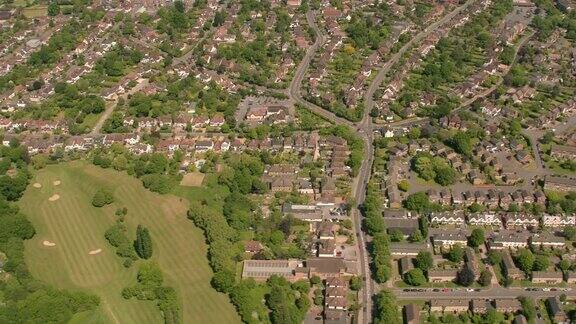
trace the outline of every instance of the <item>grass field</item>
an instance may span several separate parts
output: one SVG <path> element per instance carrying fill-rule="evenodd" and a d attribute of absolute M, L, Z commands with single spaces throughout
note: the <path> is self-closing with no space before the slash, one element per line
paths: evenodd
<path fill-rule="evenodd" d="M 184 175 L 182 179 L 180 184 L 183 186 L 190 187 L 199 187 L 202 185 L 204 178 L 204 174 L 199 172 L 192 172 Z"/>
<path fill-rule="evenodd" d="M 41 183 L 41 188 L 29 187 L 19 204 L 37 229 L 37 235 L 26 244 L 26 260 L 33 276 L 60 288 L 80 289 L 100 295 L 103 306 L 97 311 L 78 314 L 71 323 L 162 323 L 161 315 L 154 302 L 126 301 L 119 295 L 123 287 L 134 284 L 137 266 L 126 270 L 104 238 L 104 232 L 114 221 L 115 207 L 128 207 L 127 223 L 132 232 L 139 223 L 149 228 L 153 239 L 154 251 L 153 259 L 159 263 L 164 273 L 166 284 L 178 290 L 182 303 L 183 323 L 239 323 L 239 318 L 226 296 L 213 290 L 210 285 L 211 272 L 206 257 L 206 248 L 203 235 L 186 217 L 187 200 L 173 196 L 164 196 L 152 193 L 143 188 L 140 181 L 125 174 L 100 168 L 80 162 L 51 166 L 38 172 L 33 182 Z M 116 201 L 113 205 L 99 209 L 91 206 L 90 202 L 95 191 L 103 186 L 114 191 Z M 41 244 L 46 240 L 55 243 L 55 247 L 48 247 Z M 52 202 L 47 199 L 56 193 L 61 199 Z M 89 256 L 88 251 L 102 249 L 101 253 Z M 59 186 L 53 186 L 53 180 L 62 180 Z"/>
<path fill-rule="evenodd" d="M 47 16 L 47 6 L 41 5 L 37 5 L 31 7 L 23 8 L 22 11 L 23 15 L 27 18 L 34 18 Z"/>

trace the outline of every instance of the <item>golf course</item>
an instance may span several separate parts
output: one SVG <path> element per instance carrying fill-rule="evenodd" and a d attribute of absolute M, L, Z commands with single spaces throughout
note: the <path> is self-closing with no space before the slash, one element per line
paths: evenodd
<path fill-rule="evenodd" d="M 216 292 L 210 285 L 211 273 L 206 254 L 207 248 L 202 233 L 186 216 L 188 201 L 184 198 L 153 193 L 144 188 L 139 180 L 126 174 L 109 169 L 103 169 L 81 161 L 49 166 L 36 172 L 31 184 L 18 204 L 32 222 L 37 232 L 34 238 L 26 242 L 25 254 L 27 264 L 34 277 L 58 288 L 81 290 L 101 297 L 101 305 L 98 310 L 76 315 L 72 323 L 163 323 L 162 315 L 154 302 L 122 299 L 121 292 L 123 288 L 135 284 L 139 260 L 130 269 L 122 266 L 122 260 L 104 238 L 104 233 L 116 220 L 115 212 L 117 208 L 127 207 L 126 223 L 132 236 L 140 223 L 149 229 L 154 247 L 152 259 L 158 263 L 164 275 L 164 284 L 177 290 L 181 304 L 183 323 L 236 323 L 240 320 L 227 296 Z M 102 187 L 113 192 L 115 200 L 113 204 L 100 208 L 93 207 L 91 202 L 95 192 Z"/>

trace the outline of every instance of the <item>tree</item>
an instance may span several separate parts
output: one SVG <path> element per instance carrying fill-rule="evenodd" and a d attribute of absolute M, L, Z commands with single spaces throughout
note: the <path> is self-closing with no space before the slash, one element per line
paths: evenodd
<path fill-rule="evenodd" d="M 398 310 L 398 307 L 396 299 L 393 293 L 385 289 L 380 291 L 376 296 L 375 301 L 375 305 L 374 324 L 381 324 L 400 323 L 401 321 Z"/>
<path fill-rule="evenodd" d="M 452 248 L 447 254 L 447 257 L 450 261 L 458 263 L 462 261 L 463 259 L 464 254 L 464 250 L 460 244 L 455 244 Z"/>
<path fill-rule="evenodd" d="M 409 189 L 409 182 L 405 179 L 404 179 L 399 182 L 398 183 L 398 189 L 404 192 L 407 192 Z"/>
<path fill-rule="evenodd" d="M 412 286 L 420 286 L 426 283 L 426 279 L 422 270 L 418 268 L 415 268 L 405 273 L 403 277 L 404 281 L 408 284 Z"/>
<path fill-rule="evenodd" d="M 483 286 L 485 287 L 490 286 L 492 278 L 492 273 L 488 269 L 484 269 L 481 273 L 479 279 L 479 283 Z"/>
<path fill-rule="evenodd" d="M 417 256 L 415 260 L 415 264 L 417 268 L 421 269 L 423 271 L 427 271 L 433 267 L 433 259 L 431 253 L 428 251 L 420 251 Z"/>
<path fill-rule="evenodd" d="M 359 291 L 360 290 L 362 286 L 362 282 L 361 278 L 357 276 L 353 276 L 349 281 L 349 285 L 351 290 L 355 291 Z"/>
<path fill-rule="evenodd" d="M 520 298 L 520 300 L 522 307 L 522 312 L 523 314 L 529 322 L 531 322 L 535 319 L 536 315 L 536 311 L 534 299 L 531 297 L 529 297 L 524 296 Z"/>
<path fill-rule="evenodd" d="M 463 286 L 469 286 L 473 283 L 475 279 L 475 275 L 473 270 L 469 267 L 468 266 L 464 266 L 457 274 L 457 278 L 456 279 L 458 283 L 459 284 Z"/>
<path fill-rule="evenodd" d="M 420 242 L 424 240 L 424 238 L 420 230 L 416 230 L 409 236 L 408 240 L 413 243 L 416 242 Z"/>
<path fill-rule="evenodd" d="M 406 209 L 413 211 L 417 211 L 418 213 L 422 213 L 430 209 L 430 202 L 428 197 L 426 193 L 424 192 L 418 192 L 408 196 L 404 202 L 404 205 Z"/>
<path fill-rule="evenodd" d="M 107 189 L 102 188 L 97 191 L 93 197 L 92 201 L 92 205 L 96 207 L 102 207 L 106 205 L 110 204 L 114 202 L 114 197 L 111 191 Z"/>
<path fill-rule="evenodd" d="M 502 254 L 499 252 L 494 250 L 490 250 L 488 253 L 488 260 L 491 265 L 498 265 L 501 263 L 502 259 Z"/>
<path fill-rule="evenodd" d="M 469 238 L 469 245 L 472 247 L 476 248 L 484 244 L 485 240 L 485 233 L 483 229 L 481 228 L 476 228 L 471 232 L 471 236 Z"/>
<path fill-rule="evenodd" d="M 153 248 L 152 244 L 152 240 L 150 235 L 148 229 L 142 226 L 143 225 L 138 225 L 136 235 L 136 239 L 134 243 L 134 247 L 139 257 L 143 259 L 149 259 L 152 255 Z"/>
<path fill-rule="evenodd" d="M 526 273 L 528 273 L 532 270 L 535 258 L 532 252 L 528 249 L 521 249 L 518 253 L 516 257 L 516 260 L 518 264 L 520 269 Z"/>
<path fill-rule="evenodd" d="M 550 264 L 550 262 L 548 256 L 540 254 L 537 254 L 535 258 L 533 264 L 532 270 L 535 271 L 543 271 L 547 270 Z"/>
<path fill-rule="evenodd" d="M 394 242 L 401 242 L 404 238 L 404 234 L 400 231 L 396 229 L 391 231 L 390 230 L 389 236 L 391 241 Z"/>
<path fill-rule="evenodd" d="M 60 12 L 60 7 L 56 1 L 53 1 L 48 5 L 47 10 L 48 15 L 52 17 L 58 15 Z"/>
<path fill-rule="evenodd" d="M 563 230 L 563 234 L 566 239 L 570 241 L 575 241 L 576 239 L 576 227 L 572 226 L 565 226 Z"/>

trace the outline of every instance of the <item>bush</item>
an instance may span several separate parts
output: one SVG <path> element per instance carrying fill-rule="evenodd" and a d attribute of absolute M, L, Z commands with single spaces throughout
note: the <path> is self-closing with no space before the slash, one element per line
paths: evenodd
<path fill-rule="evenodd" d="M 110 204 L 114 202 L 114 197 L 112 193 L 112 192 L 107 189 L 99 189 L 95 194 L 92 200 L 92 205 L 95 207 L 102 207 L 106 205 Z"/>
<path fill-rule="evenodd" d="M 173 181 L 171 180 L 169 176 L 160 174 L 150 174 L 146 175 L 142 175 L 141 179 L 145 188 L 149 189 L 151 191 L 156 192 L 161 194 L 165 194 L 169 193 L 172 189 L 174 185 Z"/>

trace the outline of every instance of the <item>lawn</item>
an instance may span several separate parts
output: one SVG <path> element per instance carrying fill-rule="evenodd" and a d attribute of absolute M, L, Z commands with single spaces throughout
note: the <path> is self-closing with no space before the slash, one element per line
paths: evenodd
<path fill-rule="evenodd" d="M 29 7 L 22 9 L 22 11 L 23 15 L 27 18 L 32 18 L 43 17 L 47 16 L 47 6 L 40 5 L 36 5 L 36 6 Z"/>
<path fill-rule="evenodd" d="M 135 283 L 137 265 L 127 270 L 104 239 L 104 232 L 114 221 L 114 212 L 117 207 L 127 207 L 128 215 L 126 221 L 132 232 L 139 223 L 149 227 L 154 245 L 153 259 L 159 263 L 163 271 L 166 285 L 177 288 L 182 303 L 183 323 L 227 323 L 240 322 L 237 314 L 225 295 L 217 293 L 210 285 L 211 272 L 206 257 L 206 247 L 202 233 L 186 218 L 187 200 L 173 196 L 154 194 L 143 188 L 139 180 L 125 174 L 110 170 L 105 170 L 79 161 L 67 164 L 52 166 L 38 172 L 32 182 L 41 184 L 42 188 L 29 187 L 19 204 L 37 229 L 37 235 L 26 244 L 26 260 L 33 275 L 59 288 L 80 289 L 99 295 L 102 300 L 102 306 L 98 311 L 79 314 L 73 319 L 72 323 L 159 323 L 163 320 L 155 303 L 132 300 L 126 301 L 120 295 L 122 288 Z M 103 186 L 114 191 L 116 201 L 113 205 L 99 209 L 91 206 L 90 202 L 95 191 Z M 57 193 L 61 198 L 53 202 L 47 199 Z M 56 243 L 53 247 L 43 246 L 44 240 Z M 102 253 L 91 255 L 87 252 L 102 248 Z M 61 180 L 61 185 L 54 186 L 54 180 Z"/>

